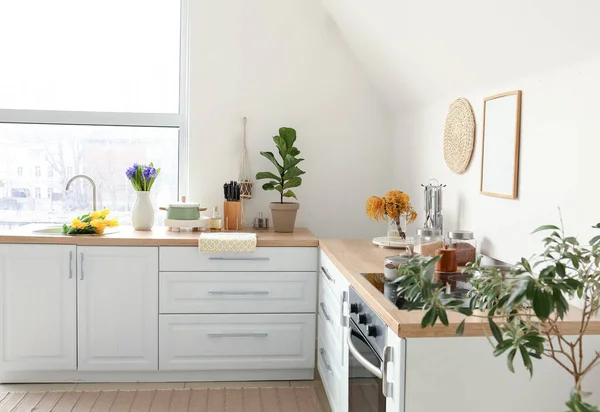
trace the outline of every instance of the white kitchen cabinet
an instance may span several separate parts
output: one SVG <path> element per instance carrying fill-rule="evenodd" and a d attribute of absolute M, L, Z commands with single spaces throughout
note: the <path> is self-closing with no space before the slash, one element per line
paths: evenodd
<path fill-rule="evenodd" d="M 77 267 L 78 300 L 78 370 L 83 371 L 149 371 L 158 369 L 158 247 L 113 247 L 91 246 L 77 248 L 78 268 Z"/>
<path fill-rule="evenodd" d="M 386 411 L 401 412 L 405 412 L 405 386 L 406 364 L 406 340 L 399 337 L 392 329 L 388 327 L 386 339 L 386 346 L 391 348 L 390 362 L 388 362 L 386 370 L 387 372 L 386 379 L 391 385 L 391 393 L 386 398 Z"/>
<path fill-rule="evenodd" d="M 72 371 L 76 370 L 76 309 L 75 246 L 64 245 L 21 245 L 1 244 L 0 252 L 0 370 L 5 371 Z"/>

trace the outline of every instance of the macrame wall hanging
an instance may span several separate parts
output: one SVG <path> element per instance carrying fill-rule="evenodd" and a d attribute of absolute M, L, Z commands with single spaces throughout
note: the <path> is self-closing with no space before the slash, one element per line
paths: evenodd
<path fill-rule="evenodd" d="M 244 116 L 243 121 L 242 150 L 241 161 L 239 175 L 240 193 L 242 212 L 241 210 L 242 218 L 242 226 L 244 226 L 244 220 L 245 201 L 252 198 L 252 188 L 253 184 L 251 180 L 251 174 L 248 156 L 247 145 L 247 118 Z"/>

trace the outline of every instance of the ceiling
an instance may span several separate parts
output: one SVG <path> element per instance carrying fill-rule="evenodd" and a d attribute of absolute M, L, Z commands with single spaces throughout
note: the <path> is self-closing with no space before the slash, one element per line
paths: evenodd
<path fill-rule="evenodd" d="M 600 12 L 600 0 L 441 0 L 434 1 L 384 0 L 321 0 L 338 27 L 344 39 L 372 81 L 381 92 L 392 110 L 416 107 L 438 98 L 456 95 L 513 79 L 524 77 L 581 61 L 600 54 L 600 26 L 596 23 Z"/>

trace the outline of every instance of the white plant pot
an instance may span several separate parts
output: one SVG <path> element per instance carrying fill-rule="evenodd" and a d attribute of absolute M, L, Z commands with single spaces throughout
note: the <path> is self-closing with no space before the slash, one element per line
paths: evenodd
<path fill-rule="evenodd" d="M 137 196 L 132 211 L 132 223 L 135 230 L 140 231 L 149 231 L 152 229 L 154 222 L 154 209 L 151 200 L 151 191 L 136 191 Z"/>

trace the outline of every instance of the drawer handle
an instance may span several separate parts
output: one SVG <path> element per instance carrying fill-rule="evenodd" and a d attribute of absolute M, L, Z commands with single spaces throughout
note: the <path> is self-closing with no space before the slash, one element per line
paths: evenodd
<path fill-rule="evenodd" d="M 224 295 L 258 295 L 265 296 L 263 295 L 268 295 L 271 293 L 268 291 L 209 291 L 208 294 L 211 295 L 217 295 L 221 296 Z"/>
<path fill-rule="evenodd" d="M 331 318 L 328 313 L 325 305 L 324 302 L 320 302 L 320 306 L 323 314 L 326 320 L 331 323 L 332 322 Z"/>
<path fill-rule="evenodd" d="M 208 336 L 212 338 L 233 338 L 254 337 L 267 337 L 269 333 L 208 333 Z"/>
<path fill-rule="evenodd" d="M 321 271 L 327 279 L 333 283 L 335 283 L 335 279 L 330 276 L 327 270 L 326 270 L 324 266 L 321 266 Z"/>
<path fill-rule="evenodd" d="M 320 348 L 319 351 L 319 353 L 324 363 L 326 369 L 328 373 L 333 374 L 333 370 L 327 359 L 326 355 L 325 350 L 324 348 Z"/>
<path fill-rule="evenodd" d="M 225 257 L 209 257 L 209 260 L 228 261 L 268 261 L 271 259 L 267 257 L 249 257 L 245 258 Z"/>

